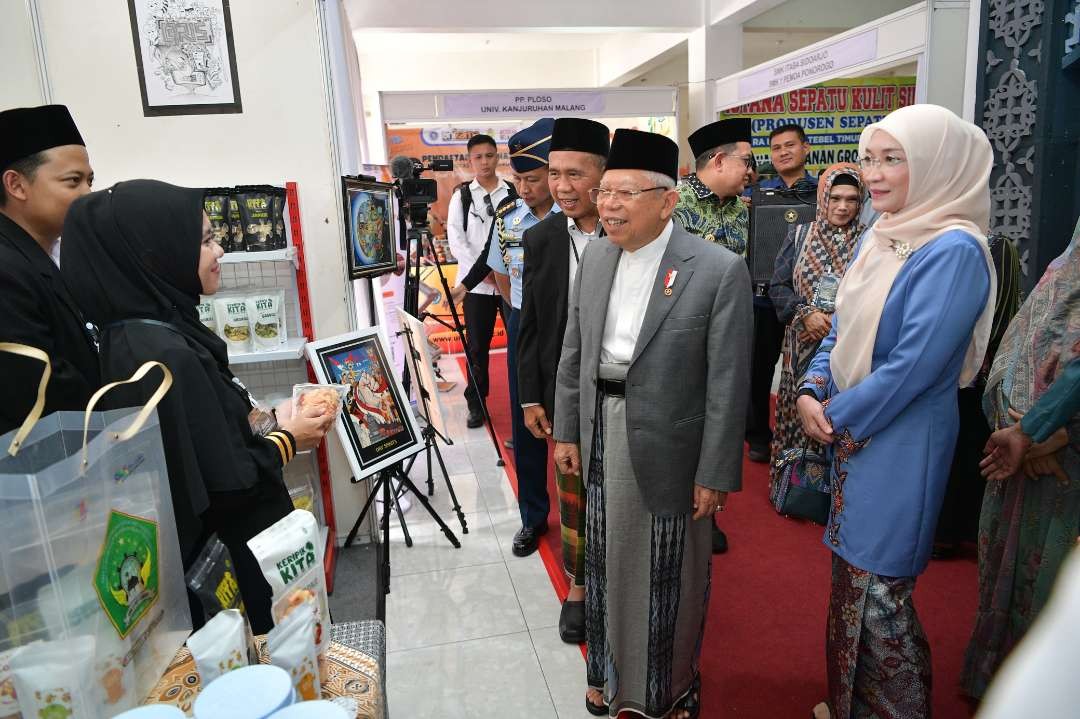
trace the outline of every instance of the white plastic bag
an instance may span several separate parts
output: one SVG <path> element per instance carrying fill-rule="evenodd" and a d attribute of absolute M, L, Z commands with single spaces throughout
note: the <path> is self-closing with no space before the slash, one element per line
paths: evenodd
<path fill-rule="evenodd" d="M 291 608 L 287 614 L 267 635 L 267 647 L 272 665 L 280 667 L 289 673 L 299 701 L 305 701 L 321 699 L 321 682 L 319 660 L 315 639 L 319 616 L 318 600 L 309 596 L 304 602 Z"/>
<path fill-rule="evenodd" d="M 219 612 L 200 629 L 188 638 L 187 645 L 191 653 L 203 684 L 207 684 L 226 672 L 248 665 L 247 658 L 247 635 L 244 615 L 237 609 L 227 609 Z"/>

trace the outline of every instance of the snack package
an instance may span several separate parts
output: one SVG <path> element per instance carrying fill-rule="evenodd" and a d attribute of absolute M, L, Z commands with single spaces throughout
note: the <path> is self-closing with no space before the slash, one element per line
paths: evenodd
<path fill-rule="evenodd" d="M 305 484 L 302 486 L 291 488 L 289 492 L 294 509 L 308 511 L 314 514 L 316 510 L 315 503 L 315 496 L 314 491 L 310 484 Z"/>
<path fill-rule="evenodd" d="M 299 700 L 304 701 L 321 699 L 321 685 L 318 650 L 315 643 L 317 628 L 319 624 L 319 607 L 315 597 L 309 596 L 302 602 L 292 607 L 286 615 L 267 635 L 267 649 L 270 656 L 270 663 L 289 672 Z"/>
<path fill-rule="evenodd" d="M 271 217 L 273 228 L 272 242 L 274 249 L 285 249 L 287 245 L 285 222 L 286 192 L 284 188 L 274 187 L 271 193 Z"/>
<path fill-rule="evenodd" d="M 320 415 L 328 411 L 337 414 L 350 390 L 349 386 L 338 384 L 323 385 L 306 383 L 294 385 L 293 390 L 293 416 L 298 416 L 300 412 L 309 408 L 315 409 Z"/>
<path fill-rule="evenodd" d="M 241 221 L 238 198 L 238 192 L 234 189 L 228 189 L 228 212 L 229 226 L 231 238 L 231 251 L 236 252 L 245 251 L 243 228 Z"/>
<path fill-rule="evenodd" d="M 315 640 L 320 660 L 324 657 L 329 644 L 329 638 L 322 629 L 330 620 L 327 598 L 323 562 L 323 549 L 320 543 L 318 523 L 313 514 L 302 510 L 295 510 L 247 542 L 273 592 L 271 609 L 275 624 L 279 624 L 292 609 L 309 598 L 317 599 L 318 614 Z"/>
<path fill-rule="evenodd" d="M 246 303 L 244 297 L 230 297 L 214 298 L 213 303 L 217 323 L 218 335 L 224 339 L 230 352 L 239 353 L 251 351 L 251 332 Z"/>
<path fill-rule="evenodd" d="M 271 291 L 246 298 L 247 313 L 254 349 L 259 350 L 277 350 L 286 338 L 286 331 L 284 309 L 284 293 L 280 291 Z"/>
<path fill-rule="evenodd" d="M 225 252 L 231 252 L 233 243 L 229 217 L 230 201 L 228 190 L 224 189 L 208 189 L 204 196 L 204 209 L 210 221 L 213 234 L 215 238 Z"/>
<path fill-rule="evenodd" d="M 85 635 L 66 640 L 35 643 L 22 647 L 11 659 L 12 674 L 19 706 L 24 717 L 63 717 L 67 719 L 95 719 L 103 714 L 95 704 L 91 678 L 95 648 L 94 637 Z"/>
<path fill-rule="evenodd" d="M 11 667 L 11 659 L 22 647 L 16 648 L 0 653 L 0 719 L 17 719 L 21 717 L 20 709 L 15 690 Z"/>
<path fill-rule="evenodd" d="M 227 609 L 217 613 L 207 624 L 188 638 L 187 645 L 192 655 L 203 684 L 207 684 L 226 672 L 248 665 L 246 623 L 244 616 L 238 609 Z"/>
<path fill-rule="evenodd" d="M 204 298 L 197 306 L 200 322 L 215 334 L 218 334 L 217 324 L 214 314 L 213 304 L 211 300 Z"/>
<path fill-rule="evenodd" d="M 244 244 L 247 251 L 265 251 L 274 249 L 273 236 L 272 200 L 271 195 L 266 188 L 259 186 L 245 186 L 237 188 L 239 192 L 236 196 L 243 235 Z"/>
<path fill-rule="evenodd" d="M 212 534 L 185 577 L 186 584 L 193 594 L 198 598 L 208 621 L 224 610 L 234 610 L 240 612 L 244 619 L 247 654 L 249 663 L 257 662 L 254 640 L 247 618 L 243 600 L 239 589 L 235 567 L 228 549 L 216 534 Z"/>

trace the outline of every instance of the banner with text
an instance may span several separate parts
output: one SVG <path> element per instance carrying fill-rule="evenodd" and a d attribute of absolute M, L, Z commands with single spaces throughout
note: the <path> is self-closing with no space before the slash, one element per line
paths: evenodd
<path fill-rule="evenodd" d="M 788 92 L 733 108 L 721 113 L 720 117 L 748 117 L 752 119 L 754 155 L 759 165 L 770 160 L 768 133 L 778 126 L 793 123 L 802 126 L 808 137 L 812 148 L 807 160 L 807 169 L 815 173 L 837 162 L 857 162 L 859 136 L 863 128 L 879 120 L 892 111 L 915 102 L 915 77 L 863 77 L 834 80 Z"/>

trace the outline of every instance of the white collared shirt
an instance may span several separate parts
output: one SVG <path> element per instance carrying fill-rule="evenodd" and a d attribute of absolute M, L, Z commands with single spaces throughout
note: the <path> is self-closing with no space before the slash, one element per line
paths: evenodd
<path fill-rule="evenodd" d="M 568 301 L 572 302 L 574 283 L 581 256 L 584 252 L 589 241 L 595 239 L 598 235 L 601 225 L 598 218 L 593 233 L 587 233 L 580 229 L 573 218 L 567 218 L 567 227 L 571 245 L 569 255 L 569 264 Z"/>
<path fill-rule="evenodd" d="M 498 186 L 489 193 L 475 179 L 467 186 L 473 198 L 469 211 L 468 229 L 464 229 L 464 218 L 461 205 L 460 190 L 454 192 L 448 208 L 447 219 L 447 238 L 450 249 L 458 263 L 458 278 L 464 278 L 477 261 L 486 262 L 486 258 L 481 257 L 494 217 L 488 215 L 485 197 L 490 194 L 493 211 L 510 192 L 502 178 L 497 178 Z M 493 283 L 478 283 L 471 292 L 488 295 L 497 294 L 498 290 Z"/>
<path fill-rule="evenodd" d="M 662 259 L 673 231 L 673 223 L 669 220 L 659 236 L 648 244 L 632 252 L 623 250 L 619 259 L 610 294 L 601 346 L 600 362 L 627 364 L 631 361 Z"/>

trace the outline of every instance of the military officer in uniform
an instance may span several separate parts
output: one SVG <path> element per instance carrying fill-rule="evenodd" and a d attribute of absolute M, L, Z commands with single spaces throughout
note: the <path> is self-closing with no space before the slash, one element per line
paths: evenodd
<path fill-rule="evenodd" d="M 521 312 L 524 259 L 523 234 L 553 211 L 558 213 L 548 185 L 548 155 L 554 119 L 544 118 L 509 138 L 508 146 L 518 198 L 504 200 L 497 209 L 487 257 L 487 264 L 494 274 L 496 283 L 511 306 L 508 324 L 508 379 L 511 409 L 514 464 L 518 480 L 518 496 L 522 527 L 513 539 L 512 552 L 517 556 L 528 556 L 537 549 L 541 536 L 547 531 L 550 502 L 547 490 L 547 443 L 526 430 L 518 397 L 517 364 L 517 341 Z"/>
<path fill-rule="evenodd" d="M 0 343 L 16 343 L 39 349 L 49 357 L 52 372 L 45 399 L 44 413 L 83 409 L 100 380 L 94 330 L 88 326 L 67 289 L 54 260 L 65 216 L 72 201 L 90 192 L 93 174 L 84 142 L 66 106 L 52 105 L 32 108 L 18 108 L 0 112 L 0 328 Z M 0 352 L 0 373 L 4 386 L 4 401 L 0 403 L 0 435 L 19 426 L 35 404 L 44 365 L 39 360 Z"/>
<path fill-rule="evenodd" d="M 749 118 L 734 118 L 710 123 L 691 134 L 688 140 L 695 158 L 695 171 L 682 179 L 677 189 L 679 197 L 673 216 L 674 221 L 686 231 L 723 246 L 745 258 L 748 241 L 749 215 L 746 205 L 740 199 L 753 165 L 751 145 L 751 124 Z M 723 553 L 728 549 L 727 537 L 714 523 L 712 537 L 713 553 Z"/>

